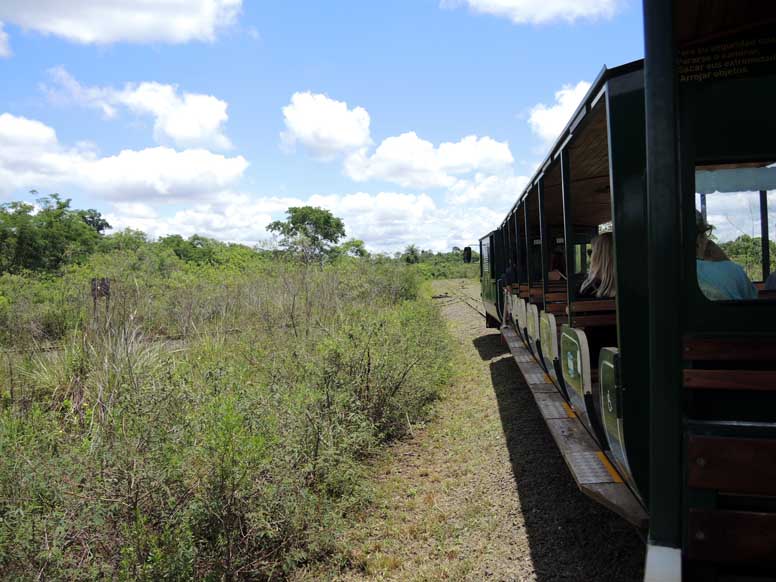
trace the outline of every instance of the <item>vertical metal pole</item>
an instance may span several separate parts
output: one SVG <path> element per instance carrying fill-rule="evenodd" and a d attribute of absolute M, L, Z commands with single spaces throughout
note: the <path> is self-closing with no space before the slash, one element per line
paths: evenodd
<path fill-rule="evenodd" d="M 532 281 L 531 282 L 530 253 L 530 229 L 528 219 L 528 196 L 525 197 L 523 205 L 524 225 L 524 239 L 526 255 L 525 253 L 526 278 L 528 289 L 528 302 L 530 303 L 531 298 L 530 293 Z"/>
<path fill-rule="evenodd" d="M 770 274 L 770 255 L 769 236 L 768 213 L 767 191 L 761 190 L 760 195 L 761 233 L 762 257 L 762 266 L 763 280 L 765 281 Z"/>
<path fill-rule="evenodd" d="M 682 437 L 683 393 L 681 383 L 681 324 L 684 299 L 682 295 L 682 226 L 679 154 L 679 134 L 677 126 L 678 98 L 675 53 L 673 0 L 644 0 L 645 42 L 645 88 L 647 163 L 647 239 L 649 347 L 650 483 L 648 501 L 650 516 L 649 542 L 663 547 L 681 548 L 682 516 Z"/>
<path fill-rule="evenodd" d="M 520 282 L 522 275 L 520 268 L 520 221 L 517 212 L 517 207 L 515 207 L 515 211 L 512 215 L 512 219 L 514 220 L 514 232 L 511 234 L 515 241 L 515 283 L 517 283 L 519 290 Z"/>
<path fill-rule="evenodd" d="M 572 305 L 575 298 L 576 290 L 573 282 L 574 258 L 573 221 L 570 200 L 570 177 L 569 156 L 568 151 L 565 147 L 561 152 L 561 180 L 564 222 L 564 242 L 566 267 L 565 265 L 567 289 L 567 309 L 569 317 L 569 325 L 573 327 L 573 314 Z"/>
<path fill-rule="evenodd" d="M 541 268 L 543 287 L 543 304 L 546 309 L 546 296 L 549 291 L 548 284 L 548 261 L 549 257 L 548 242 L 549 236 L 545 219 L 544 204 L 544 177 L 539 178 L 538 189 L 539 219 L 540 248 Z"/>

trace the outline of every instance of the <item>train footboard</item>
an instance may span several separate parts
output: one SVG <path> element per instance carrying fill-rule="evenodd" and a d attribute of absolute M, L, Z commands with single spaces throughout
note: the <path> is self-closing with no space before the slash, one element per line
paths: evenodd
<path fill-rule="evenodd" d="M 511 328 L 503 327 L 502 333 L 516 362 L 522 373 L 556 444 L 577 485 L 582 492 L 621 516 L 638 528 L 646 529 L 648 521 L 647 513 L 625 482 L 623 478 L 604 453 L 567 402 Z"/>

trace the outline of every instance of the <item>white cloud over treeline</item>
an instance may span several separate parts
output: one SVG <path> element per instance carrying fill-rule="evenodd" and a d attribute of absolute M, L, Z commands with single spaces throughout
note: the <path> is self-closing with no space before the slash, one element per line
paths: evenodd
<path fill-rule="evenodd" d="M 75 187 L 87 194 L 93 194 L 108 199 L 159 200 L 193 200 L 204 198 L 231 186 L 241 178 L 249 163 L 241 156 L 227 157 L 202 149 L 188 149 L 180 151 L 167 147 L 155 147 L 138 150 L 125 149 L 114 155 L 102 156 L 86 144 L 68 146 L 60 143 L 54 129 L 39 121 L 4 113 L 0 117 L 0 195 L 6 196 L 14 192 L 36 189 Z"/>

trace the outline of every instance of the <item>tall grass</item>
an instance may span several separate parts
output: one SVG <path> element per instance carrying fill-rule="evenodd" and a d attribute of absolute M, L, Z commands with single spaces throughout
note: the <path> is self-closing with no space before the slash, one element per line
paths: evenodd
<path fill-rule="evenodd" d="M 397 265 L 352 260 L 318 269 L 287 262 L 257 263 L 246 268 L 190 267 L 167 257 L 114 252 L 52 279 L 5 275 L 0 280 L 3 357 L 0 382 L 0 573 L 7 579 L 229 580 L 282 578 L 298 565 L 325 557 L 333 549 L 333 533 L 347 518 L 349 509 L 365 503 L 364 461 L 383 441 L 400 436 L 422 418 L 449 376 L 448 344 L 437 311 L 420 295 L 417 271 Z M 111 304 L 101 299 L 95 312 L 88 283 L 92 276 L 112 277 Z"/>

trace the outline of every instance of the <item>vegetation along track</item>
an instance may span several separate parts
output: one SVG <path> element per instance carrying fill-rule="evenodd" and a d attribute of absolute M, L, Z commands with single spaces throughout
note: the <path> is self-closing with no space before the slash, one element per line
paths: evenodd
<path fill-rule="evenodd" d="M 454 338 L 459 373 L 428 424 L 413 429 L 413 437 L 392 446 L 389 454 L 377 464 L 374 501 L 363 514 L 353 517 L 350 528 L 338 540 L 344 556 L 336 572 L 307 571 L 300 579 L 377 580 L 619 581 L 641 580 L 644 555 L 643 541 L 627 523 L 579 493 L 560 456 L 515 363 L 496 330 L 486 330 L 482 316 L 460 297 L 474 298 L 479 290 L 475 281 L 435 281 L 434 291 Z"/>

